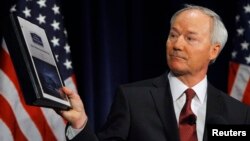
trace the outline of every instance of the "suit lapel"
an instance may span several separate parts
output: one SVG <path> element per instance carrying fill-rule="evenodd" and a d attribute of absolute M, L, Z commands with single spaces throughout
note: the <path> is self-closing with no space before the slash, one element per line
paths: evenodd
<path fill-rule="evenodd" d="M 216 123 L 212 123 L 215 119 L 216 121 L 216 117 L 224 117 L 225 111 L 222 109 L 225 109 L 223 104 L 223 100 L 219 94 L 217 94 L 221 92 L 220 91 L 212 86 L 209 82 L 208 84 L 207 97 L 207 101 L 206 118 L 206 124 L 214 124 Z M 207 130 L 206 126 L 208 125 L 205 125 L 205 129 L 204 134 L 203 141 L 207 141 Z"/>
<path fill-rule="evenodd" d="M 167 138 L 171 141 L 178 141 L 179 139 L 177 123 L 174 110 L 171 93 L 170 91 L 169 82 L 168 83 L 166 74 L 155 79 L 154 83 L 152 84 L 155 86 L 151 91 L 152 96 L 156 106 L 156 109 L 164 126 L 166 132 Z"/>

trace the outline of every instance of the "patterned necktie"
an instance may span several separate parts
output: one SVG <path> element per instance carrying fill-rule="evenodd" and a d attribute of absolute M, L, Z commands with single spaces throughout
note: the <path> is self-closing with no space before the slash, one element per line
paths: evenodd
<path fill-rule="evenodd" d="M 196 128 L 196 117 L 192 111 L 191 108 L 191 103 L 192 99 L 195 95 L 195 93 L 193 89 L 189 88 L 185 91 L 186 97 L 186 102 L 182 109 L 182 110 L 180 114 L 179 123 L 179 127 L 180 141 L 198 141 L 197 137 Z"/>

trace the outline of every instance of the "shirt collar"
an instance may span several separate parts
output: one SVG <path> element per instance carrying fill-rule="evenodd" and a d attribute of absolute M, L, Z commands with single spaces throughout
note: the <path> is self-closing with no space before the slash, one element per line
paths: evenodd
<path fill-rule="evenodd" d="M 184 92 L 188 87 L 189 86 L 187 86 L 176 77 L 174 75 L 171 71 L 168 74 L 168 78 L 170 83 L 170 87 L 173 99 L 175 101 L 179 98 L 181 97 Z M 198 83 L 194 86 L 192 88 L 196 93 L 196 95 L 201 103 L 203 103 L 207 92 L 207 76 L 205 76 L 204 79 L 203 79 Z"/>

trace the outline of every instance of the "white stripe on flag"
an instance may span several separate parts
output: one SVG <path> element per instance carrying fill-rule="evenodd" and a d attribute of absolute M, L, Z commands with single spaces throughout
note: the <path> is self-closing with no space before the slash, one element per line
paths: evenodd
<path fill-rule="evenodd" d="M 45 116 L 46 120 L 53 132 L 56 137 L 57 140 L 60 141 L 64 141 L 66 140 L 65 135 L 65 129 L 66 125 L 62 118 L 57 114 L 54 110 L 46 108 L 41 108 L 44 116 Z"/>
<path fill-rule="evenodd" d="M 244 65 L 240 64 L 242 65 L 239 65 L 234 83 L 232 87 L 231 96 L 239 100 L 240 101 L 242 100 L 243 96 L 249 80 L 250 74 L 250 70 L 249 66 Z"/>
<path fill-rule="evenodd" d="M 13 141 L 14 140 L 10 130 L 9 129 L 4 122 L 0 119 L 0 129 L 1 129 L 0 133 L 1 131 L 0 136 L 0 141 Z"/>
<path fill-rule="evenodd" d="M 23 105 L 21 104 L 19 96 L 13 83 L 12 82 L 5 74 L 1 69 L 0 72 L 0 81 L 1 79 L 0 91 L 3 95 L 3 96 L 10 105 L 13 111 L 17 121 L 19 125 L 21 130 L 28 140 L 32 140 L 41 141 L 42 139 L 41 135 L 37 129 L 36 126 L 27 113 L 24 109 Z M 29 119 L 31 120 L 26 120 Z M 7 86 L 9 87 L 6 87 Z"/>
<path fill-rule="evenodd" d="M 74 82 L 72 78 L 73 77 L 68 77 L 68 78 L 64 80 L 65 86 L 71 89 L 75 92 L 77 92 L 77 90 Z"/>

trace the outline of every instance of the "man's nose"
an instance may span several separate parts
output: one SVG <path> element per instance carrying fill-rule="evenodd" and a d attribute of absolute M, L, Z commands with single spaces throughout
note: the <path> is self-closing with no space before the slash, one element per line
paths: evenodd
<path fill-rule="evenodd" d="M 174 49 L 178 49 L 179 50 L 183 49 L 183 48 L 185 44 L 185 40 L 183 36 L 184 35 L 182 35 L 178 37 L 174 43 Z"/>

